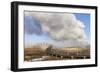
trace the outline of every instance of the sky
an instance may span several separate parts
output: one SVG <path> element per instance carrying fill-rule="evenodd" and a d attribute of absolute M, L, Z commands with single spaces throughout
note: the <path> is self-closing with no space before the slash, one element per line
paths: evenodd
<path fill-rule="evenodd" d="M 84 44 L 87 44 L 88 41 L 90 41 L 90 15 L 88 14 L 70 13 L 53 13 L 37 12 L 25 12 L 24 20 L 24 24 L 25 28 L 24 27 L 25 35 L 24 33 L 25 41 L 25 46 L 30 46 L 36 43 L 46 42 L 49 43 L 57 45 L 63 45 L 61 46 L 68 45 L 66 46 L 70 45 L 72 46 L 72 45 L 76 46 L 74 45 L 81 45 L 76 41 L 78 41 Z"/>
<path fill-rule="evenodd" d="M 85 26 L 85 30 L 84 28 L 88 41 L 90 41 L 90 14 L 81 14 L 83 13 L 79 14 L 81 13 L 76 13 L 75 15 L 77 19 L 83 22 Z"/>

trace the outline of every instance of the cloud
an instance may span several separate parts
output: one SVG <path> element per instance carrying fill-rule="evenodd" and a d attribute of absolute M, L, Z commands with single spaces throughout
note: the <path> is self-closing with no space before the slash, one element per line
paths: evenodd
<path fill-rule="evenodd" d="M 81 41 L 83 42 L 84 40 L 86 43 L 87 39 L 86 41 L 86 35 L 84 31 L 85 26 L 83 22 L 77 19 L 76 18 L 74 14 L 70 13 L 53 13 L 39 12 L 25 12 L 26 17 L 27 16 L 31 16 L 37 20 L 38 20 L 38 21 L 40 24 L 42 29 L 41 30 L 39 28 L 33 32 L 40 30 L 39 31 L 42 31 L 48 33 L 50 37 L 54 39 L 55 40 L 59 40 L 57 41 L 64 40 L 69 40 L 69 39 L 73 40 L 71 39 Z"/>

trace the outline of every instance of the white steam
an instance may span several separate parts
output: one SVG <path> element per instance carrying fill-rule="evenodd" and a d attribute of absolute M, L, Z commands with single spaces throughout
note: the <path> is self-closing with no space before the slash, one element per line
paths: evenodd
<path fill-rule="evenodd" d="M 87 41 L 86 38 L 85 32 L 84 31 L 85 25 L 81 21 L 76 19 L 75 15 L 70 13 L 53 13 L 39 12 L 25 12 L 26 17 L 27 16 L 31 16 L 37 20 L 41 23 L 42 29 L 43 31 L 48 33 L 53 39 L 58 40 L 67 40 L 72 39 L 70 40 L 74 39 L 73 40 L 83 41 Z"/>

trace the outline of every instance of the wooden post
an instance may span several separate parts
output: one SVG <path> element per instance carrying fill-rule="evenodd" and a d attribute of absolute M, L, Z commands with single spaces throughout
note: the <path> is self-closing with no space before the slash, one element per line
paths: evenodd
<path fill-rule="evenodd" d="M 84 59 L 86 59 L 86 56 L 83 56 Z"/>
<path fill-rule="evenodd" d="M 53 56 L 53 54 L 50 55 Z"/>
<path fill-rule="evenodd" d="M 74 56 L 71 56 L 71 59 L 74 59 Z"/>
<path fill-rule="evenodd" d="M 61 56 L 61 59 L 63 59 L 63 56 Z"/>
<path fill-rule="evenodd" d="M 57 59 L 57 55 L 55 55 L 56 57 Z"/>

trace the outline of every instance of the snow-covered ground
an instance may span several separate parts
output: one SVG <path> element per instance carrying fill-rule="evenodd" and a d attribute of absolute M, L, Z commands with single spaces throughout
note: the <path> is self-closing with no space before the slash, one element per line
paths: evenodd
<path fill-rule="evenodd" d="M 50 56 L 42 56 L 42 58 L 38 58 L 30 60 L 30 62 L 38 61 L 42 61 L 49 57 Z"/>

